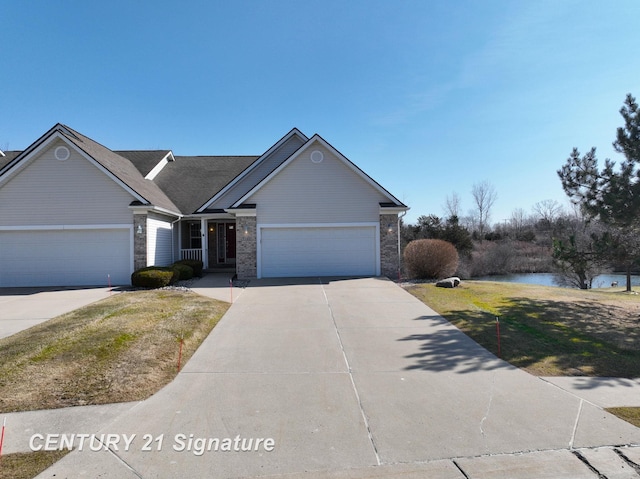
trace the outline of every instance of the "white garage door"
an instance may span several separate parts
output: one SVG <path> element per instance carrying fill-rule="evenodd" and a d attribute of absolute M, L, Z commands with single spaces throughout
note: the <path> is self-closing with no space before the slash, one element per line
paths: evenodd
<path fill-rule="evenodd" d="M 108 274 L 112 284 L 130 284 L 131 264 L 130 229 L 80 229 L 82 230 L 0 231 L 0 286 L 66 286 L 89 285 L 108 285 Z"/>
<path fill-rule="evenodd" d="M 355 227 L 351 226 L 339 227 L 327 227 L 273 228 L 261 227 L 260 272 L 261 277 L 350 276 L 371 276 L 377 274 L 377 253 L 376 228 L 372 226 Z"/>

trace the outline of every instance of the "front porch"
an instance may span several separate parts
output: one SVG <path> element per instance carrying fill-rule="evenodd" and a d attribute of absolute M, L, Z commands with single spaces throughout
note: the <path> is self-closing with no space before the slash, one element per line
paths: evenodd
<path fill-rule="evenodd" d="M 213 271 L 235 272 L 236 258 L 236 219 L 224 218 L 215 219 L 204 218 L 180 221 L 180 242 L 179 255 L 180 259 L 198 260 L 203 262 L 204 270 Z"/>

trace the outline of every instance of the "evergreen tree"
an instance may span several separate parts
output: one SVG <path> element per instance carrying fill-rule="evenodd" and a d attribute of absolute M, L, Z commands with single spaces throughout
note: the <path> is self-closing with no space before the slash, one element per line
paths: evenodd
<path fill-rule="evenodd" d="M 578 149 L 574 148 L 566 163 L 558 172 L 564 190 L 574 203 L 580 206 L 589 217 L 598 219 L 609 226 L 609 232 L 597 239 L 601 249 L 613 259 L 624 265 L 627 275 L 627 291 L 631 291 L 631 270 L 634 263 L 640 255 L 640 112 L 635 98 L 629 93 L 620 112 L 626 124 L 617 129 L 616 139 L 613 143 L 616 152 L 623 154 L 625 158 L 620 164 L 620 168 L 616 168 L 616 163 L 607 158 L 603 169 L 599 170 L 595 147 L 581 157 Z"/>

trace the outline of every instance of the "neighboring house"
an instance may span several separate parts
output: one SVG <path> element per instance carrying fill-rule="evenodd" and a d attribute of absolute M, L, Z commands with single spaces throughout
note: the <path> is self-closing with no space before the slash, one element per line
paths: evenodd
<path fill-rule="evenodd" d="M 57 124 L 22 152 L 0 152 L 0 286 L 45 286 L 129 284 L 132 271 L 145 266 L 164 265 L 186 258 L 202 260 L 205 268 L 234 267 L 239 278 L 310 276 L 396 276 L 399 268 L 398 228 L 399 215 L 409 209 L 318 135 L 309 138 L 295 128 L 260 156 L 176 156 L 170 151 L 113 151 L 66 126 Z"/>

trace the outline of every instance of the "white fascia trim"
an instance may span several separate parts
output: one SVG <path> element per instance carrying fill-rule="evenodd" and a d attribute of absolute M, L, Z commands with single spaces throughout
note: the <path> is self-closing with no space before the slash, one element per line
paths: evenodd
<path fill-rule="evenodd" d="M 397 214 L 408 211 L 410 208 L 406 206 L 404 207 L 380 207 L 379 209 L 379 213 L 382 214 Z"/>
<path fill-rule="evenodd" d="M 148 180 L 153 180 L 162 170 L 168 163 L 175 160 L 173 154 L 170 150 L 160 161 L 144 178 Z"/>
<path fill-rule="evenodd" d="M 296 135 L 300 137 L 306 143 L 308 139 L 301 131 L 296 128 L 294 128 L 263 154 L 246 169 L 229 183 L 205 204 L 196 211 L 198 212 L 202 212 L 221 197 L 260 164 L 270 155 L 293 136 Z"/>
<path fill-rule="evenodd" d="M 169 216 L 180 219 L 183 218 L 183 215 L 164 208 L 146 204 L 148 205 L 129 205 L 128 208 L 135 214 L 145 214 L 149 212 L 154 212 L 163 215 Z"/>
<path fill-rule="evenodd" d="M 328 228 L 332 228 L 341 227 L 345 228 L 354 227 L 375 227 L 375 245 L 376 267 L 376 276 L 381 276 L 380 239 L 380 226 L 379 222 L 364 222 L 362 223 L 299 223 L 277 224 L 266 224 L 258 223 L 256 226 L 257 243 L 256 262 L 257 263 L 256 274 L 257 279 L 262 279 L 262 270 L 261 265 L 262 261 L 262 229 L 301 228 L 317 228 L 321 227 Z"/>
<path fill-rule="evenodd" d="M 240 205 L 263 187 L 274 177 L 278 174 L 305 151 L 311 147 L 316 142 L 320 143 L 321 145 L 332 153 L 355 173 L 363 179 L 371 186 L 384 196 L 398 204 L 402 203 L 382 187 L 353 163 L 317 134 L 316 134 L 294 153 L 269 175 L 266 177 L 251 190 L 231 206 L 232 208 Z"/>
<path fill-rule="evenodd" d="M 235 219 L 234 215 L 227 213 L 210 213 L 212 214 L 194 215 L 184 216 L 183 219 L 186 220 L 194 220 L 192 221 L 198 220 L 202 218 L 209 220 L 222 220 L 227 221 Z"/>
<path fill-rule="evenodd" d="M 7 226 L 0 226 L 0 231 L 51 231 L 74 230 L 103 230 L 107 229 L 111 230 L 116 229 L 129 229 L 133 230 L 133 224 L 87 224 L 75 225 L 71 224 L 69 225 L 29 225 Z"/>
<path fill-rule="evenodd" d="M 4 152 L 1 150 L 0 151 L 0 155 L 1 157 L 5 157 L 6 156 Z"/>
<path fill-rule="evenodd" d="M 257 210 L 254 208 L 248 209 L 250 208 L 239 208 L 235 209 L 230 208 L 224 210 L 235 217 L 256 217 L 257 215 Z"/>

